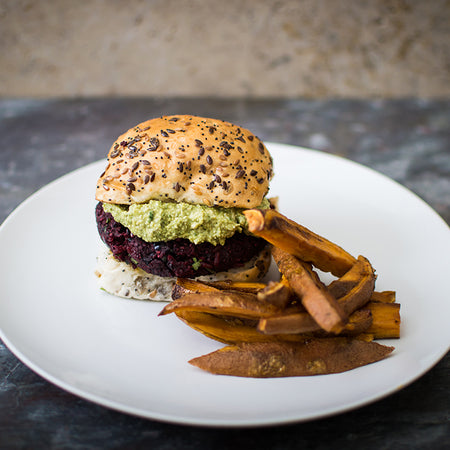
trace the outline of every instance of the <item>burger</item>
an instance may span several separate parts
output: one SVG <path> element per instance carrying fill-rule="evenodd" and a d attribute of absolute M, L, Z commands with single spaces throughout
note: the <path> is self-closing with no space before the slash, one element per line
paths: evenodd
<path fill-rule="evenodd" d="M 249 233 L 243 210 L 251 208 L 270 208 L 270 203 L 266 197 L 273 172 L 272 158 L 263 142 L 248 130 L 224 121 L 187 115 L 173 115 L 148 120 L 130 129 L 116 140 L 109 151 L 106 168 L 99 178 L 96 188 L 97 205 L 95 210 L 98 232 L 104 244 L 98 257 L 96 273 L 101 289 L 121 297 L 154 300 L 168 300 L 177 277 L 198 279 L 204 281 L 224 280 L 255 281 L 263 278 L 269 268 L 270 258 L 267 242 Z"/>

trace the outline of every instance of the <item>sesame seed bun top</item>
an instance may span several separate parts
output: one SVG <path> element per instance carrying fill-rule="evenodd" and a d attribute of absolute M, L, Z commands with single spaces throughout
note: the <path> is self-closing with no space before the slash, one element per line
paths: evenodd
<path fill-rule="evenodd" d="M 249 131 L 241 127 L 219 120 L 186 115 L 174 115 L 149 120 L 132 128 L 118 138 L 109 151 L 107 168 L 98 180 L 95 199 L 108 203 L 125 204 L 142 203 L 151 199 L 168 200 L 213 206 L 251 208 L 260 205 L 269 188 L 269 182 L 272 176 L 272 159 L 265 145 Z"/>

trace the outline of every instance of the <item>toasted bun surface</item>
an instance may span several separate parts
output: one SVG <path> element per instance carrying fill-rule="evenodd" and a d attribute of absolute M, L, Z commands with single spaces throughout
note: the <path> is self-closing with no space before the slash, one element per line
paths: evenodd
<path fill-rule="evenodd" d="M 134 268 L 130 265 L 124 262 L 118 261 L 106 247 L 102 246 L 101 250 L 97 259 L 97 263 L 96 274 L 98 278 L 98 283 L 101 288 L 107 292 L 120 297 L 144 300 L 161 301 L 170 301 L 172 289 L 176 281 L 176 277 L 162 277 L 147 273 L 139 268 Z M 268 271 L 271 260 L 271 254 L 267 247 L 250 261 L 242 267 L 231 269 L 229 271 L 198 277 L 197 279 L 201 281 L 234 280 L 232 281 L 257 281 L 262 279 Z"/>
<path fill-rule="evenodd" d="M 248 130 L 224 121 L 185 115 L 177 115 L 158 118 L 141 123 L 120 136 L 109 150 L 107 168 L 97 182 L 96 199 L 103 202 L 121 204 L 143 203 L 151 199 L 169 200 L 214 206 L 252 208 L 260 205 L 269 188 L 269 182 L 272 176 L 272 159 L 264 144 Z"/>

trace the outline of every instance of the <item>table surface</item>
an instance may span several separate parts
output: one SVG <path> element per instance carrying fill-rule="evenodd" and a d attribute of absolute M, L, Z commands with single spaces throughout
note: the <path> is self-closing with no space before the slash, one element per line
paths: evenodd
<path fill-rule="evenodd" d="M 450 100 L 330 100 L 326 101 L 286 100 L 132 99 L 42 100 L 15 99 L 0 101 L 0 134 L 2 138 L 0 153 L 0 223 L 30 194 L 63 174 L 105 157 L 107 148 L 120 133 L 145 119 L 166 114 L 190 114 L 221 118 L 241 125 L 251 130 L 263 140 L 304 146 L 343 156 L 372 168 L 398 181 L 420 196 L 450 224 Z M 322 449 L 335 448 L 358 449 L 399 449 L 450 448 L 449 406 L 450 354 L 446 356 L 424 376 L 402 390 L 373 404 L 336 416 L 310 422 L 271 427 L 246 429 L 190 427 L 138 418 L 102 407 L 72 395 L 42 379 L 19 361 L 0 340 L 0 448 L 79 448 L 226 449 L 236 447 L 282 449 Z"/>

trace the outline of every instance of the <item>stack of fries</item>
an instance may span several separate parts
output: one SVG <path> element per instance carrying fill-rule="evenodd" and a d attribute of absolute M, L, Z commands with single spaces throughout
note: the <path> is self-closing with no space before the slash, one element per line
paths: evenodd
<path fill-rule="evenodd" d="M 217 374 L 250 377 L 286 377 L 338 373 L 378 361 L 392 352 L 395 348 L 375 343 L 373 339 L 400 338 L 400 305 L 395 302 L 395 291 L 375 292 L 376 274 L 369 261 L 363 256 L 355 258 L 337 245 L 273 210 L 244 210 L 250 232 L 267 240 L 272 246 L 272 254 L 280 272 L 280 280 L 267 283 L 223 282 L 205 283 L 193 280 L 178 279 L 172 294 L 173 301 L 162 310 L 160 315 L 174 313 L 189 326 L 211 338 L 229 345 L 209 354 L 190 360 L 191 364 L 209 372 Z M 326 286 L 320 279 L 314 268 L 333 274 L 337 278 Z"/>

